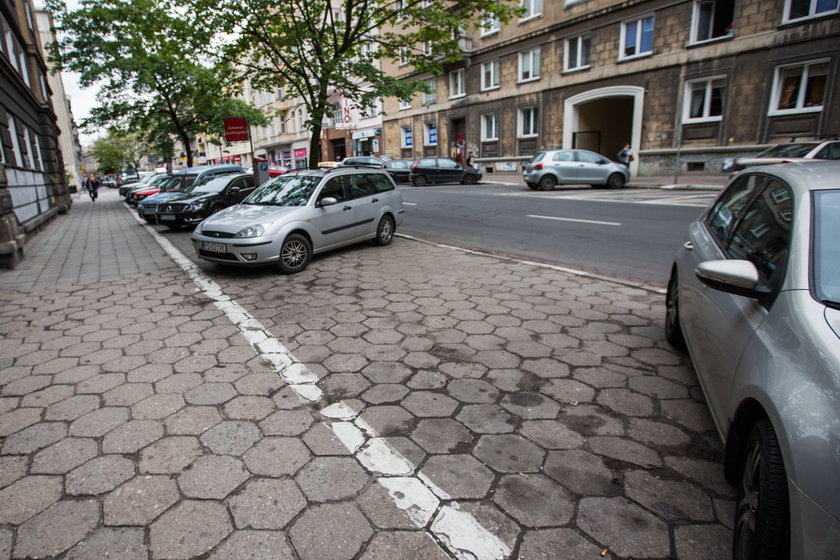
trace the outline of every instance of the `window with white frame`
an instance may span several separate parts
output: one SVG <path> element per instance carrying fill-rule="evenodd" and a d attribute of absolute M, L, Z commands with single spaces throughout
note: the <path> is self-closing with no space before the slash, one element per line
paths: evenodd
<path fill-rule="evenodd" d="M 400 22 L 406 19 L 407 17 L 404 12 L 405 6 L 404 0 L 396 0 L 394 9 L 397 13 L 397 21 Z"/>
<path fill-rule="evenodd" d="M 409 148 L 413 147 L 413 132 L 411 127 L 405 126 L 401 126 L 401 148 Z"/>
<path fill-rule="evenodd" d="M 279 115 L 280 125 L 280 132 L 283 134 L 287 133 L 287 119 L 286 114 L 287 113 L 283 112 Z"/>
<path fill-rule="evenodd" d="M 715 77 L 686 81 L 685 90 L 683 116 L 683 122 L 688 123 L 713 122 L 721 121 L 724 107 L 725 81 L 725 76 L 715 76 Z"/>
<path fill-rule="evenodd" d="M 434 123 L 424 123 L 424 145 L 429 146 L 433 146 L 437 145 L 438 141 L 437 125 Z"/>
<path fill-rule="evenodd" d="M 484 13 L 482 17 L 480 28 L 481 27 L 480 35 L 483 37 L 499 32 L 501 28 L 501 22 L 499 18 L 488 13 Z"/>
<path fill-rule="evenodd" d="M 449 73 L 449 98 L 461 97 L 466 95 L 464 81 L 464 69 L 458 69 Z"/>
<path fill-rule="evenodd" d="M 590 55 L 591 37 L 587 34 L 565 40 L 565 71 L 577 70 L 590 67 Z"/>
<path fill-rule="evenodd" d="M 298 109 L 297 116 L 297 126 L 299 131 L 303 131 L 303 111 L 302 109 Z"/>
<path fill-rule="evenodd" d="M 423 42 L 423 51 L 424 55 L 429 56 L 433 55 L 433 46 L 431 42 L 425 41 L 427 42 Z"/>
<path fill-rule="evenodd" d="M 436 92 L 437 80 L 434 78 L 430 78 L 426 80 L 429 90 L 423 93 L 423 103 L 426 105 L 432 104 L 437 102 L 437 90 Z"/>
<path fill-rule="evenodd" d="M 829 66 L 829 59 L 823 59 L 804 63 L 776 67 L 775 71 L 769 115 L 774 115 L 804 112 L 816 112 L 822 110 L 825 98 Z"/>
<path fill-rule="evenodd" d="M 519 109 L 518 116 L 518 137 L 522 138 L 533 137 L 537 136 L 539 132 L 539 112 L 537 107 L 525 107 Z"/>
<path fill-rule="evenodd" d="M 621 41 L 620 58 L 624 59 L 647 55 L 652 53 L 654 23 L 654 16 L 650 15 L 641 18 L 625 22 L 621 25 Z"/>
<path fill-rule="evenodd" d="M 494 61 L 486 62 L 481 64 L 481 89 L 484 91 L 498 88 L 500 84 L 500 64 L 499 60 L 492 60 Z"/>
<path fill-rule="evenodd" d="M 520 22 L 528 20 L 536 17 L 541 15 L 542 9 L 542 0 L 522 0 L 521 6 L 524 8 L 524 13 L 521 18 Z"/>
<path fill-rule="evenodd" d="M 399 47 L 398 54 L 398 62 L 399 66 L 404 66 L 409 64 L 409 52 L 408 47 L 403 46 Z"/>
<path fill-rule="evenodd" d="M 400 110 L 410 109 L 412 106 L 410 97 L 408 97 L 400 100 Z"/>
<path fill-rule="evenodd" d="M 540 48 L 536 48 L 531 50 L 519 53 L 519 81 L 522 82 L 539 79 L 540 75 Z"/>
<path fill-rule="evenodd" d="M 734 0 L 695 0 L 693 7 L 692 24 L 690 39 L 691 43 L 699 43 L 717 39 L 731 35 L 732 31 L 734 12 Z"/>
<path fill-rule="evenodd" d="M 495 112 L 481 115 L 481 137 L 482 141 L 497 141 L 499 138 L 499 121 Z"/>
<path fill-rule="evenodd" d="M 15 157 L 15 164 L 19 167 L 24 167 L 24 161 L 16 126 L 16 121 L 15 116 L 9 115 L 8 125 L 12 143 L 12 150 Z M 1 145 L 0 149 L 2 149 Z"/>
<path fill-rule="evenodd" d="M 783 21 L 788 22 L 808 18 L 819 17 L 840 12 L 840 2 L 837 0 L 786 0 L 785 5 Z"/>

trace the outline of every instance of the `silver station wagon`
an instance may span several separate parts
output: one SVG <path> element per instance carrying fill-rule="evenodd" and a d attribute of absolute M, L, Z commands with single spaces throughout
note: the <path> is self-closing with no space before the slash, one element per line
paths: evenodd
<path fill-rule="evenodd" d="M 240 203 L 212 215 L 199 224 L 190 237 L 199 257 L 212 262 L 235 265 L 254 265 L 277 264 L 282 273 L 295 273 L 304 270 L 314 254 L 370 239 L 377 245 L 388 245 L 404 216 L 402 196 L 388 173 L 383 170 L 342 168 L 327 170 L 309 170 L 282 175 L 262 185 Z"/>
<path fill-rule="evenodd" d="M 747 169 L 734 177 L 712 206 L 689 228 L 688 239 L 677 253 L 667 293 L 666 338 L 674 345 L 686 344 L 719 431 L 725 442 L 724 470 L 728 481 L 736 487 L 733 559 L 831 560 L 840 557 L 840 162 L 781 164 Z"/>

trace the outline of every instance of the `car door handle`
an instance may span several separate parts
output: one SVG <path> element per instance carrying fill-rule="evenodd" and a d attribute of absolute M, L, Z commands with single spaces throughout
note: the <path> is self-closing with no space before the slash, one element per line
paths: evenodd
<path fill-rule="evenodd" d="M 691 251 L 694 249 L 694 246 L 692 242 L 690 241 L 688 241 L 684 243 L 683 246 L 686 250 Z"/>
<path fill-rule="evenodd" d="M 352 210 L 352 206 L 351 206 L 348 205 L 343 207 L 343 211 L 348 211 Z"/>
<path fill-rule="evenodd" d="M 372 198 L 372 203 L 378 203 L 379 201 L 379 199 L 375 198 L 373 200 Z"/>

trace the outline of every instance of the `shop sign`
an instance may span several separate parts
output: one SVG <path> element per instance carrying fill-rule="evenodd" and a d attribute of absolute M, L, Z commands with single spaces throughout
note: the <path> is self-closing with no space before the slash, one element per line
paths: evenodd
<path fill-rule="evenodd" d="M 370 129 L 357 131 L 352 134 L 352 138 L 355 139 L 371 138 L 375 136 L 375 129 Z"/>
<path fill-rule="evenodd" d="M 247 119 L 245 118 L 224 118 L 224 128 L 225 140 L 228 142 L 240 142 L 249 141 Z"/>
<path fill-rule="evenodd" d="M 307 149 L 305 148 L 300 148 L 298 149 L 294 149 L 294 156 L 296 159 L 301 158 L 306 158 L 307 156 Z"/>

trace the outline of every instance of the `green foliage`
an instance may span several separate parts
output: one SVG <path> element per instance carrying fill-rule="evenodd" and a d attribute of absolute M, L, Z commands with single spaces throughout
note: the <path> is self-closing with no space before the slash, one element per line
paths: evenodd
<path fill-rule="evenodd" d="M 68 9 L 63 0 L 47 0 L 48 9 L 53 12 L 61 40 L 52 48 L 52 57 L 62 68 L 79 73 L 82 87 L 99 84 L 98 105 L 82 125 L 87 130 L 104 127 L 115 127 L 127 130 L 149 130 L 150 139 L 162 148 L 167 144 L 165 137 L 175 137 L 186 147 L 189 165 L 193 164 L 189 139 L 199 134 L 220 137 L 222 118 L 233 115 L 250 117 L 255 124 L 266 124 L 266 118 L 255 108 L 235 98 L 238 92 L 233 81 L 235 73 L 228 64 L 199 56 L 201 49 L 213 40 L 214 32 L 194 25 L 167 3 L 154 0 L 83 0 L 77 10 Z"/>
<path fill-rule="evenodd" d="M 124 170 L 137 170 L 142 157 L 151 153 L 152 149 L 148 142 L 146 142 L 142 134 L 135 132 L 126 132 L 111 128 L 106 136 L 95 140 L 92 151 L 98 162 L 98 167 L 101 172 L 112 173 Z"/>

